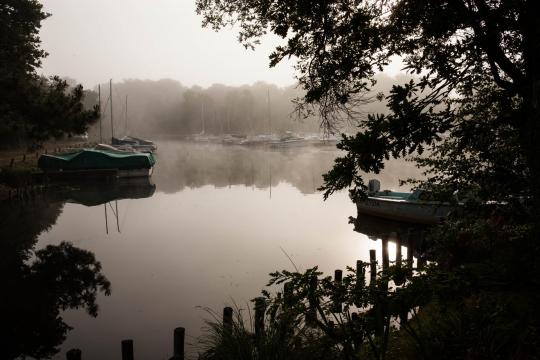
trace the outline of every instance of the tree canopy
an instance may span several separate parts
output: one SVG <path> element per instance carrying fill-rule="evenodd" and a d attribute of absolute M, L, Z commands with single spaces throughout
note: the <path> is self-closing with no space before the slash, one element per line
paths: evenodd
<path fill-rule="evenodd" d="M 0 139 L 4 145 L 26 139 L 34 141 L 42 141 L 52 137 L 59 137 L 65 134 L 69 135 L 84 133 L 88 125 L 97 119 L 99 109 L 85 110 L 81 104 L 84 94 L 81 86 L 69 88 L 67 83 L 57 77 L 45 78 L 38 76 L 36 71 L 41 65 L 41 60 L 48 54 L 40 48 L 39 30 L 41 22 L 51 15 L 44 12 L 40 3 L 34 0 L 5 0 L 0 5 L 0 42 L 3 46 L 0 50 Z"/>
<path fill-rule="evenodd" d="M 270 57 L 271 67 L 289 56 L 297 59 L 296 69 L 299 82 L 306 92 L 302 105 L 316 105 L 326 121 L 324 125 L 328 128 L 335 126 L 338 115 L 352 116 L 351 108 L 370 91 L 376 73 L 398 56 L 403 60 L 405 70 L 418 75 L 418 79 L 407 84 L 394 87 L 386 97 L 389 115 L 373 114 L 360 122 L 358 134 L 345 138 L 340 146 L 348 152 L 325 178 L 326 197 L 334 191 L 353 185 L 353 196 L 361 195 L 365 187 L 360 172 L 378 172 L 384 167 L 384 159 L 422 153 L 427 149 L 448 159 L 459 153 L 466 164 L 473 165 L 477 171 L 469 174 L 459 173 L 460 182 L 445 163 L 424 161 L 424 165 L 442 167 L 432 179 L 452 186 L 481 187 L 493 181 L 501 185 L 501 174 L 512 177 L 509 182 L 520 186 L 506 186 L 504 197 L 533 195 L 538 203 L 539 148 L 537 139 L 540 124 L 538 62 L 540 27 L 535 19 L 538 9 L 538 2 L 521 0 L 481 0 L 435 1 L 431 0 L 311 1 L 197 0 L 197 10 L 204 17 L 203 24 L 217 29 L 233 24 L 239 29 L 239 40 L 247 47 L 254 47 L 263 35 L 271 32 L 283 38 L 283 44 L 277 47 Z"/>
<path fill-rule="evenodd" d="M 323 191 L 326 198 L 336 191 L 349 188 L 354 202 L 366 196 L 365 173 L 378 174 L 389 158 L 408 158 L 425 169 L 425 179 L 408 180 L 417 186 L 432 189 L 434 195 L 447 201 L 459 200 L 458 210 L 442 224 L 431 230 L 421 255 L 434 261 L 429 269 L 420 271 L 395 292 L 408 292 L 421 301 L 420 313 L 412 319 L 422 330 L 408 335 L 424 343 L 409 354 L 400 353 L 396 358 L 537 358 L 540 344 L 534 339 L 540 328 L 539 312 L 525 304 L 536 301 L 539 287 L 538 244 L 540 225 L 540 43 L 539 1 L 530 0 L 243 0 L 197 0 L 197 10 L 203 17 L 203 24 L 217 30 L 229 25 L 239 30 L 239 41 L 249 48 L 255 46 L 265 33 L 274 33 L 284 40 L 269 57 L 271 67 L 288 57 L 295 57 L 298 82 L 307 93 L 299 105 L 301 110 L 319 110 L 327 129 L 334 130 L 342 118 L 357 120 L 358 133 L 344 137 L 338 146 L 346 154 L 336 159 L 334 166 L 324 177 Z M 357 106 L 371 97 L 375 74 L 396 58 L 402 59 L 405 70 L 416 76 L 410 82 L 393 86 L 390 92 L 376 97 L 386 103 L 388 112 L 356 119 Z M 398 349 L 403 338 L 399 336 L 394 341 Z M 489 334 L 477 333 L 488 326 Z M 301 293 L 302 287 L 296 287 L 293 292 Z M 386 358 L 383 352 L 374 358 Z M 449 286 L 442 291 L 438 285 Z"/>

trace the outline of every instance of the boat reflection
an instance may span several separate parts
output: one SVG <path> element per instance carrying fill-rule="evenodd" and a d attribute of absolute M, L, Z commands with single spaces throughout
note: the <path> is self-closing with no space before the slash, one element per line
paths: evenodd
<path fill-rule="evenodd" d="M 97 206 L 115 201 L 130 199 L 139 199 L 152 197 L 155 192 L 156 186 L 146 178 L 135 178 L 133 179 L 121 179 L 110 182 L 85 182 L 71 183 L 68 185 L 57 187 L 49 192 L 48 197 L 51 202 L 59 202 L 79 204 L 89 207 Z"/>
<path fill-rule="evenodd" d="M 401 246 L 407 248 L 407 261 L 412 264 L 413 258 L 417 258 L 419 267 L 421 267 L 425 261 L 423 252 L 424 246 L 424 234 L 428 226 L 420 224 L 415 224 L 390 220 L 362 214 L 358 214 L 357 218 L 350 217 L 350 221 L 354 226 L 354 231 L 366 235 L 372 240 L 382 240 L 383 267 L 388 267 L 389 262 L 388 257 L 388 242 L 396 243 L 396 261 L 401 261 Z"/>

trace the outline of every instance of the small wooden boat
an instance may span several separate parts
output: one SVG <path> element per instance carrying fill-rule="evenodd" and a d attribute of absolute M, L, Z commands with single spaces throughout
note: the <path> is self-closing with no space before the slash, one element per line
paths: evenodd
<path fill-rule="evenodd" d="M 81 149 L 76 151 L 59 154 L 45 154 L 41 155 L 38 161 L 38 167 L 45 173 L 55 177 L 68 176 L 75 176 L 78 174 L 84 174 L 87 176 L 93 173 L 107 173 L 114 172 L 116 177 L 147 177 L 151 176 L 155 162 L 153 155 L 149 153 L 130 152 L 106 149 Z"/>
<path fill-rule="evenodd" d="M 112 137 L 111 144 L 113 146 L 121 149 L 124 147 L 127 149 L 132 149 L 136 151 L 152 153 L 157 150 L 157 146 L 151 141 L 129 136 L 125 136 L 121 138 Z"/>
<path fill-rule="evenodd" d="M 411 193 L 402 192 L 384 191 L 380 191 L 380 183 L 376 180 L 370 180 L 367 199 L 360 200 L 356 202 L 357 210 L 358 213 L 387 219 L 397 221 L 422 224 L 435 224 L 446 218 L 456 207 L 449 203 L 433 201 L 428 201 L 422 200 L 422 190 L 416 190 Z"/>

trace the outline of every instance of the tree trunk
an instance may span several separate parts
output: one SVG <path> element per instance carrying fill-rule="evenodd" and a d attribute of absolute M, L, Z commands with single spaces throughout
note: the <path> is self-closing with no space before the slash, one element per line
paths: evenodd
<path fill-rule="evenodd" d="M 530 186 L 532 198 L 532 212 L 534 224 L 534 235 L 537 241 L 540 234 L 540 39 L 540 23 L 536 17 L 540 9 L 540 5 L 538 0 L 528 0 L 526 6 L 527 10 L 526 19 L 524 23 L 524 54 L 526 77 L 524 102 L 525 112 L 524 126 L 522 130 L 522 139 L 525 146 L 525 157 L 526 155 L 530 174 Z"/>

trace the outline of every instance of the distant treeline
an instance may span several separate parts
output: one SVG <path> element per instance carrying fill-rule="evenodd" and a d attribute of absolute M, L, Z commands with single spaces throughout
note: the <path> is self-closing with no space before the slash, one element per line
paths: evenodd
<path fill-rule="evenodd" d="M 294 86 L 280 87 L 262 82 L 236 87 L 217 84 L 204 89 L 198 86 L 186 87 L 176 80 L 163 79 L 158 81 L 144 80 L 129 80 L 113 83 L 112 91 L 114 134 L 120 136 L 127 134 L 137 136 L 182 136 L 203 133 L 213 135 L 232 133 L 243 134 L 282 133 L 287 131 L 300 132 L 319 132 L 320 119 L 315 115 L 304 118 L 295 115 L 293 99 L 303 96 L 303 91 Z M 101 90 L 101 132 L 104 140 L 109 139 L 111 135 L 110 98 L 109 83 L 100 84 Z M 395 80 L 385 75 L 380 75 L 376 91 L 387 92 Z M 385 108 L 384 103 L 376 100 L 360 109 L 363 113 L 374 112 L 383 112 Z M 89 109 L 98 102 L 98 88 L 86 92 L 85 104 Z M 92 139 L 99 139 L 100 128 L 99 121 L 90 129 L 89 134 Z"/>

